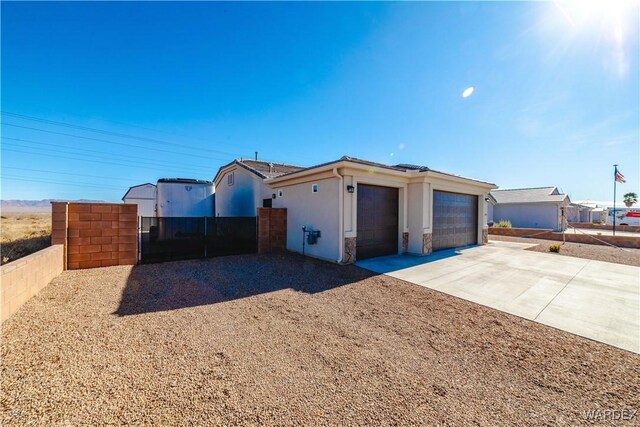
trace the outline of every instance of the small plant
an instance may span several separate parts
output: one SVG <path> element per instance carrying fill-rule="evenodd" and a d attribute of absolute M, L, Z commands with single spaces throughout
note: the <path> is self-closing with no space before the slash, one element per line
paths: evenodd
<path fill-rule="evenodd" d="M 635 192 L 631 192 L 624 194 L 624 198 L 623 200 L 626 206 L 630 207 L 638 201 L 638 196 Z"/>
<path fill-rule="evenodd" d="M 561 245 L 556 243 L 557 244 L 551 244 L 549 247 L 549 251 L 555 253 L 559 253 L 561 248 Z"/>
<path fill-rule="evenodd" d="M 499 228 L 512 228 L 512 225 L 510 221 L 508 220 L 500 220 L 499 222 L 494 224 L 493 226 Z"/>

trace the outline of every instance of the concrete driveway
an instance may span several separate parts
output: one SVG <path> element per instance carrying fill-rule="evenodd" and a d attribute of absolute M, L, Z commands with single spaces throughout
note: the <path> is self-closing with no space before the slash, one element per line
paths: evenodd
<path fill-rule="evenodd" d="M 394 277 L 585 337 L 640 354 L 640 268 L 636 267 L 523 250 L 533 245 L 513 242 L 491 241 L 488 245 L 436 252 L 428 257 L 392 256 L 359 261 L 355 264 L 369 270 Z"/>

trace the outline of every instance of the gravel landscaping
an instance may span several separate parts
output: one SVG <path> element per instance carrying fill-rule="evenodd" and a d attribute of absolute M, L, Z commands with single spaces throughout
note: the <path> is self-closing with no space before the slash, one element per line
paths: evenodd
<path fill-rule="evenodd" d="M 242 256 L 131 267 L 123 266 L 64 272 L 2 326 L 1 425 L 365 425 L 595 425 L 584 417 L 585 410 L 640 409 L 640 356 L 395 279 L 371 273 L 353 266 L 338 266 L 290 254 Z M 632 425 L 637 419 L 619 425 Z"/>
<path fill-rule="evenodd" d="M 640 266 L 640 249 L 618 248 L 609 246 L 585 244 L 570 242 L 561 243 L 563 242 L 532 238 L 527 238 L 493 235 L 489 235 L 490 240 L 519 242 L 533 244 L 537 245 L 526 250 L 548 253 L 550 244 L 561 244 L 561 249 L 559 255 L 569 256 L 581 258 L 635 266 Z"/>

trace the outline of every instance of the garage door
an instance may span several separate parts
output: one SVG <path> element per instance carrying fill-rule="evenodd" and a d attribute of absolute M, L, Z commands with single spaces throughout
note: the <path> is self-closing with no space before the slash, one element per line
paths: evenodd
<path fill-rule="evenodd" d="M 477 243 L 478 223 L 478 196 L 440 191 L 433 191 L 433 223 L 432 246 L 434 250 L 458 247 Z"/>
<path fill-rule="evenodd" d="M 357 259 L 362 259 L 398 253 L 398 189 L 394 188 L 365 185 L 358 185 L 357 196 L 357 224 L 356 255 Z"/>

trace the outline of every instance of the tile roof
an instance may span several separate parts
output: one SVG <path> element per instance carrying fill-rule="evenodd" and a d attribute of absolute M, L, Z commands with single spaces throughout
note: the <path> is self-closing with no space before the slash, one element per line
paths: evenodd
<path fill-rule="evenodd" d="M 312 166 L 307 168 L 303 168 L 283 174 L 283 176 L 293 174 L 302 170 L 310 170 L 345 161 L 361 164 L 366 166 L 370 166 L 388 169 L 403 172 L 415 171 L 420 172 L 427 172 L 429 171 L 441 174 L 486 184 L 495 185 L 491 183 L 454 174 L 439 171 L 423 166 L 407 164 L 389 165 L 370 161 L 348 156 L 343 156 L 336 160 Z"/>
<path fill-rule="evenodd" d="M 556 187 L 551 186 L 549 187 L 529 188 L 517 189 L 492 190 L 490 194 L 494 197 L 498 204 L 513 203 L 529 203 L 552 202 L 562 202 L 569 196 L 559 193 Z"/>
<path fill-rule="evenodd" d="M 407 170 L 408 170 L 428 171 L 432 169 L 428 168 L 430 167 L 417 165 L 409 164 L 397 164 L 399 165 L 395 165 L 395 167 L 403 168 Z"/>
<path fill-rule="evenodd" d="M 238 164 L 244 167 L 262 178 L 271 178 L 298 171 L 304 169 L 303 167 L 285 164 L 254 160 L 237 160 Z"/>

